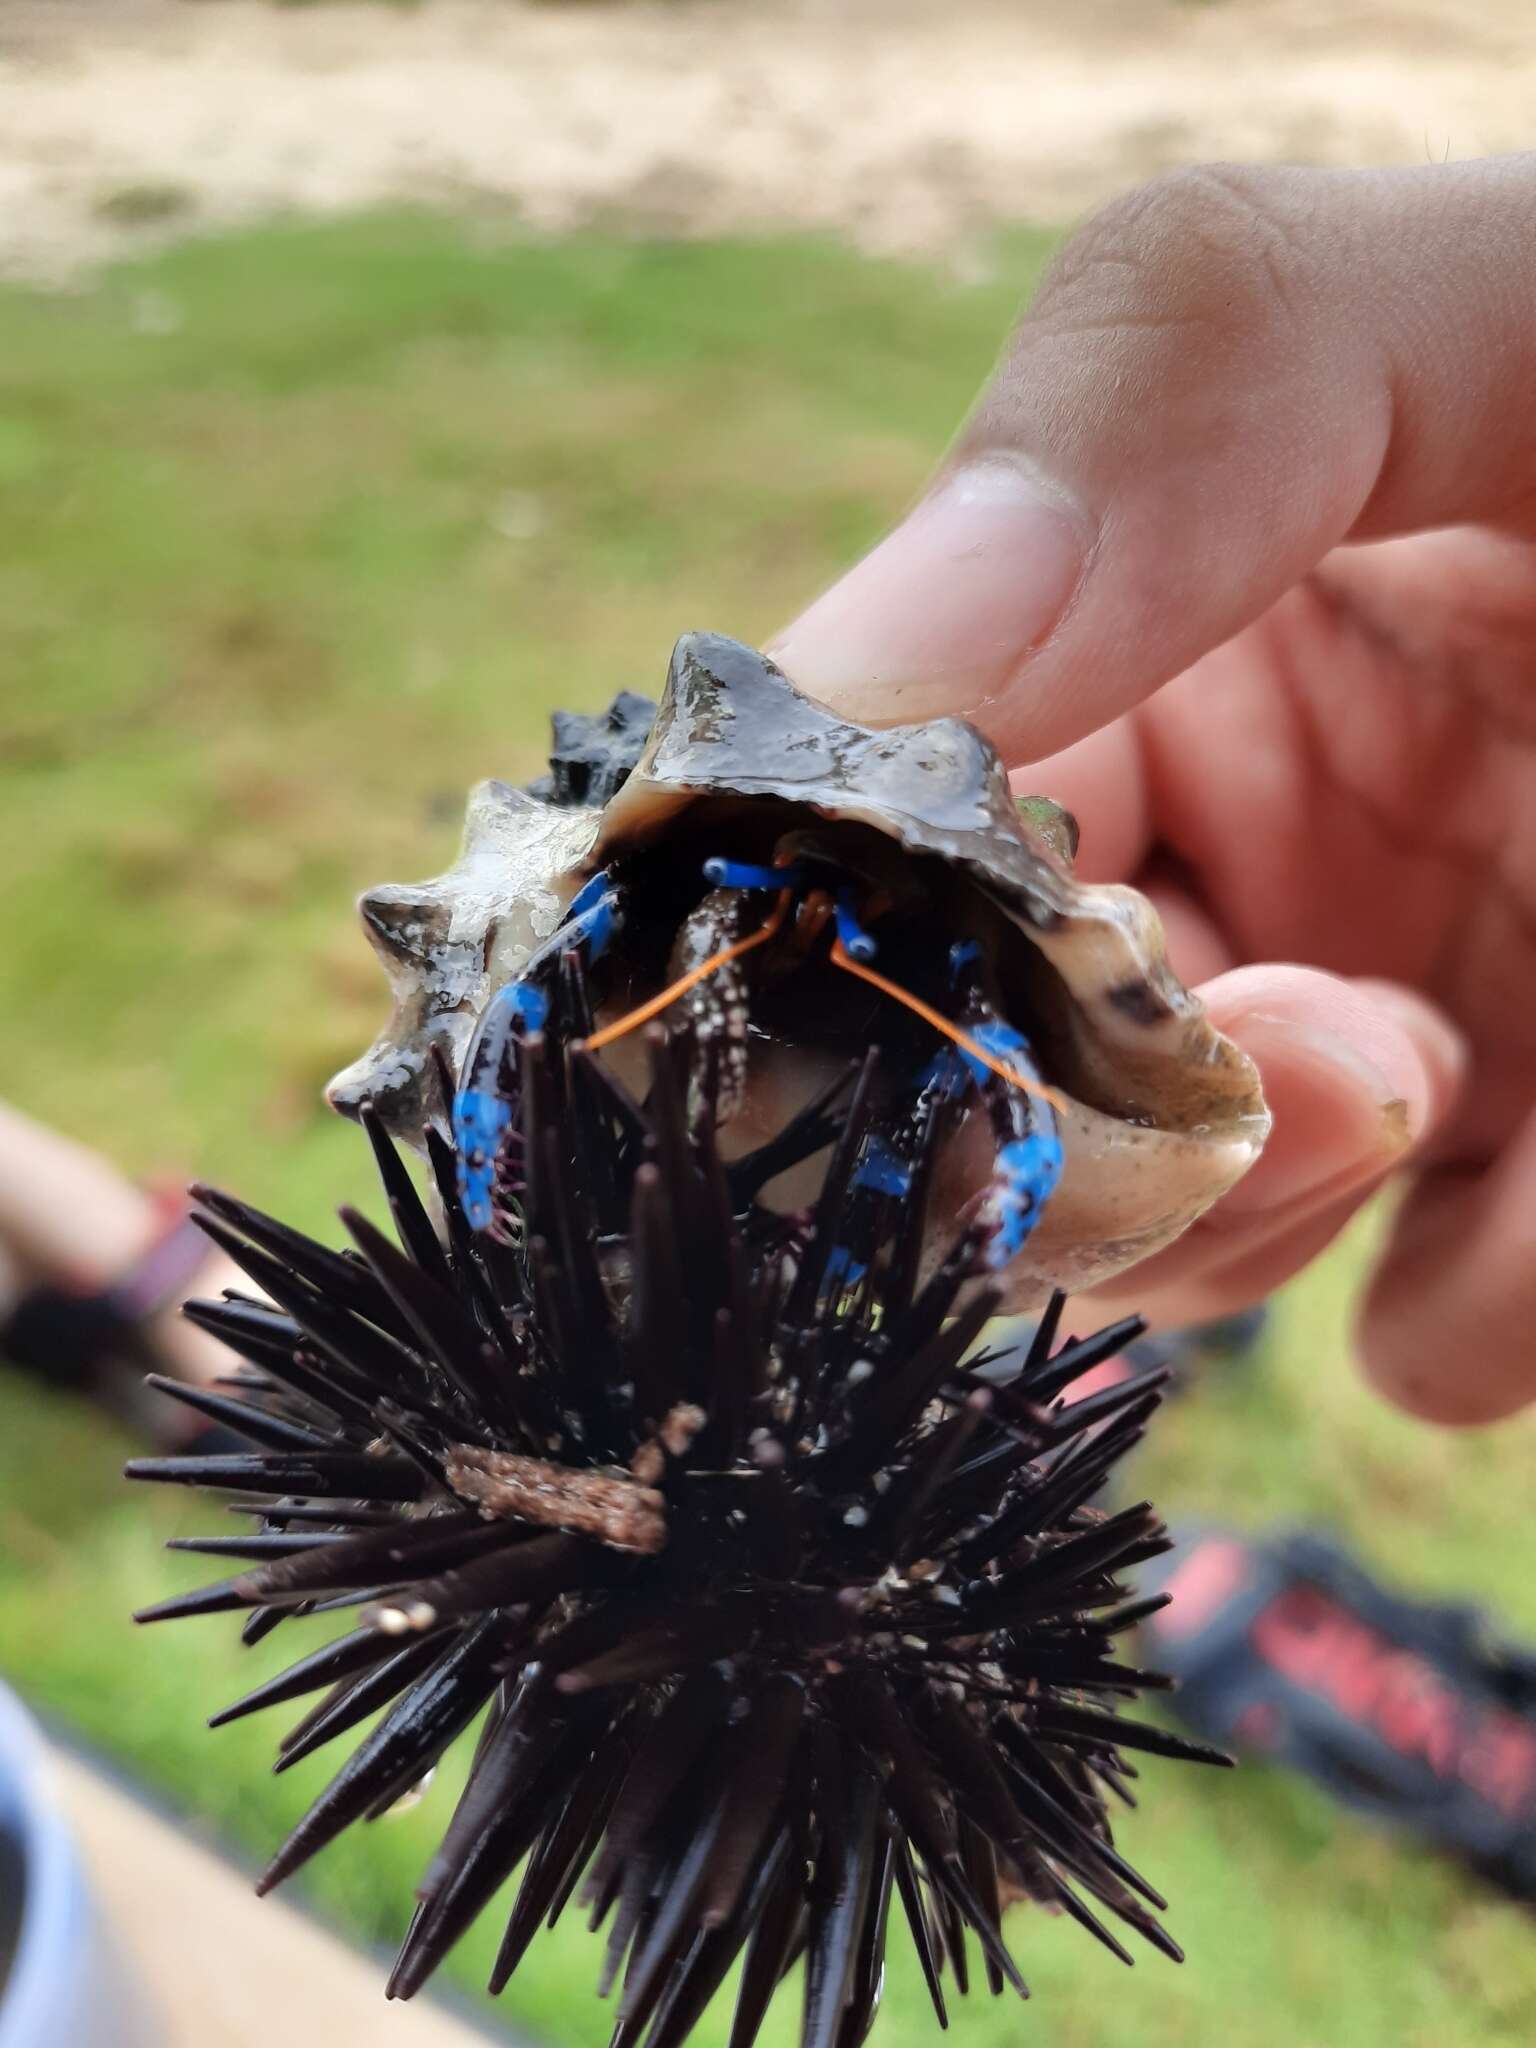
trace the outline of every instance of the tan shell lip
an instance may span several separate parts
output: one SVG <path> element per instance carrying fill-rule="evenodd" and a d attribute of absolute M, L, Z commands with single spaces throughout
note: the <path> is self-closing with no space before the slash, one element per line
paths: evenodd
<path fill-rule="evenodd" d="M 764 655 L 717 634 L 687 634 L 676 644 L 664 692 L 639 759 L 601 810 L 489 781 L 472 790 L 459 859 L 434 881 L 371 891 L 361 900 L 366 932 L 387 969 L 394 1010 L 376 1043 L 329 1085 L 328 1099 L 345 1114 L 371 1100 L 395 1136 L 419 1145 L 423 1120 L 436 1111 L 433 1044 L 457 1067 L 483 1005 L 551 931 L 580 881 L 617 856 L 659 860 L 694 805 L 745 799 L 784 807 L 786 831 L 799 819 L 868 826 L 915 866 L 934 861 L 959 872 L 1015 934 L 1054 993 L 1054 1081 L 1075 1098 L 1065 1177 L 1008 1281 L 1020 1303 L 1054 1282 L 1085 1287 L 1167 1243 L 1225 1192 L 1258 1155 L 1270 1124 L 1256 1070 L 1169 970 L 1156 911 L 1134 888 L 1081 885 L 1070 869 L 1070 837 L 1053 805 L 1014 798 L 998 757 L 982 736 L 958 718 L 876 731 L 853 724 L 804 694 Z M 955 1199 L 976 1175 L 957 1152 Z M 638 745 L 633 698 L 626 698 L 627 730 Z"/>

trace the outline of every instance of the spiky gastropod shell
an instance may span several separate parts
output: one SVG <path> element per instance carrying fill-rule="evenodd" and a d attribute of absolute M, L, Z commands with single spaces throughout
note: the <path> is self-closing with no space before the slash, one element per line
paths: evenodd
<path fill-rule="evenodd" d="M 434 1106 L 431 1051 L 437 1046 L 455 1071 L 485 1001 L 555 929 L 574 887 L 570 877 L 591 851 L 598 813 L 636 761 L 655 711 L 653 700 L 622 692 L 604 717 L 557 713 L 550 773 L 524 790 L 490 778 L 469 793 L 459 858 L 445 874 L 418 884 L 384 884 L 364 892 L 357 903 L 366 936 L 383 963 L 394 1005 L 386 1028 L 366 1053 L 330 1081 L 326 1096 L 335 1109 L 356 1120 L 365 1104 L 374 1103 L 390 1132 L 419 1150 L 423 1125 Z"/>
<path fill-rule="evenodd" d="M 985 931 L 1045 1079 L 1067 1100 L 1060 1124 L 1067 1168 L 1046 1213 L 1007 1275 L 1007 1308 L 1034 1307 L 1055 1284 L 1076 1290 L 1107 1280 L 1172 1240 L 1237 1181 L 1258 1156 L 1270 1124 L 1255 1068 L 1169 970 L 1157 912 L 1134 888 L 1083 885 L 1072 874 L 1070 821 L 1034 800 L 1016 801 L 992 746 L 963 719 L 874 730 L 845 720 L 803 693 L 767 657 L 722 636 L 690 633 L 678 642 L 647 743 L 630 773 L 588 780 L 619 787 L 600 807 L 573 808 L 557 777 L 548 796 L 483 783 L 472 795 L 463 855 L 444 877 L 414 889 L 380 889 L 363 898 L 364 919 L 391 972 L 396 1011 L 370 1054 L 331 1084 L 330 1101 L 348 1114 L 369 1099 L 398 1137 L 418 1143 L 430 1044 L 436 1037 L 455 1062 L 489 993 L 514 974 L 584 880 L 601 865 L 619 869 L 802 840 L 836 849 L 899 899 L 904 889 L 952 907 L 956 932 Z M 845 1049 L 819 1046 L 814 1022 L 779 1043 L 758 1043 L 736 1123 L 721 1130 L 722 1153 L 746 1149 L 819 1086 Z M 940 1166 L 941 1191 L 955 1212 L 985 1184 L 992 1156 L 984 1118 L 960 1130 Z M 633 748 L 635 698 L 613 714 L 615 751 Z M 807 1198 L 804 1185 L 782 1191 L 785 1203 Z"/>

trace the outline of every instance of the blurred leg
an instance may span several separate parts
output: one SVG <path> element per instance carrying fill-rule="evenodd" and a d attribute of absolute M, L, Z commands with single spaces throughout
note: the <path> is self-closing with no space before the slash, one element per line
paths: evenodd
<path fill-rule="evenodd" d="M 151 1244 L 161 1224 L 152 1200 L 99 1154 L 0 1103 L 0 1237 L 15 1262 L 38 1277 L 86 1288 L 109 1286 Z"/>
<path fill-rule="evenodd" d="M 163 1234 L 166 1217 L 155 1201 L 100 1154 L 0 1103 L 0 1321 L 29 1288 L 46 1287 L 79 1294 L 97 1294 L 118 1285 Z M 142 1331 L 161 1368 L 175 1376 L 204 1384 L 233 1362 L 217 1341 L 181 1318 L 175 1303 L 149 1317 Z M 211 1245 L 184 1292 L 214 1296 L 228 1286 L 252 1287 L 224 1255 Z"/>

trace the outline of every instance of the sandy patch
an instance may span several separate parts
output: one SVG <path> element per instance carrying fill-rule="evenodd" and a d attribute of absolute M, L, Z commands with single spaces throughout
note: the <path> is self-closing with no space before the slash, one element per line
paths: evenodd
<path fill-rule="evenodd" d="M 1378 6 L 1322 0 L 1060 0 L 643 0 L 609 6 L 576 0 L 428 0 L 415 10 L 370 3 L 286 8 L 254 0 L 0 0 L 0 267 L 58 273 L 154 235 L 296 209 L 323 214 L 394 200 L 490 200 L 546 227 L 613 215 L 687 233 L 794 226 L 843 230 L 880 249 L 953 249 L 999 218 L 1061 222 L 1156 169 L 1202 159 L 1409 162 L 1517 148 L 1536 140 L 1536 8 L 1527 0 L 1401 0 Z"/>

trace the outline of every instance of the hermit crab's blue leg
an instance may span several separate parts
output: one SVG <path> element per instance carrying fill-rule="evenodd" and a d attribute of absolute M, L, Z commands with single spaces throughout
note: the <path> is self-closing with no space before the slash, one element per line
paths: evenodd
<path fill-rule="evenodd" d="M 1040 1122 L 1049 1121 L 1051 1128 L 1037 1128 L 1021 1136 L 1011 1136 L 999 1144 L 992 1182 L 985 1199 L 987 1211 L 996 1218 L 997 1227 L 987 1247 L 986 1262 L 993 1271 L 1008 1265 L 1022 1249 L 1058 1183 L 1064 1166 L 1064 1151 L 1052 1111 L 1046 1110 Z M 1005 1082 L 995 1082 L 985 1091 L 995 1102 L 998 1091 L 1015 1098 L 1020 1093 Z"/>
<path fill-rule="evenodd" d="M 452 1127 L 456 1153 L 458 1198 L 467 1223 L 474 1232 L 490 1230 L 495 1222 L 494 1194 L 498 1160 L 513 1120 L 513 1104 L 502 1084 L 502 1067 L 514 1038 L 541 1027 L 548 1010 L 545 992 L 523 980 L 500 988 L 483 1011 L 461 1067 L 461 1080 L 452 1105 Z"/>
<path fill-rule="evenodd" d="M 913 1176 L 910 1164 L 903 1158 L 896 1139 L 872 1128 L 851 1176 L 840 1220 L 839 1234 L 829 1253 L 824 1278 L 846 1290 L 854 1289 L 865 1276 L 880 1236 L 880 1219 L 889 1213 L 891 1203 L 904 1199 L 910 1192 Z"/>
<path fill-rule="evenodd" d="M 621 921 L 620 893 L 605 869 L 593 876 L 573 897 L 561 926 L 551 940 L 533 956 L 528 966 L 555 960 L 575 944 L 584 944 L 589 964 L 599 959 L 606 950 Z"/>
<path fill-rule="evenodd" d="M 767 890 L 776 892 L 786 888 L 800 890 L 809 878 L 805 866 L 797 861 L 778 866 L 738 861 L 723 856 L 713 856 L 703 862 L 703 875 L 711 887 L 752 891 Z"/>
<path fill-rule="evenodd" d="M 457 1190 L 466 1221 L 475 1232 L 492 1229 L 496 1219 L 495 1193 L 498 1161 L 515 1117 L 515 1102 L 502 1074 L 514 1041 L 543 1028 L 548 1019 L 552 976 L 563 953 L 584 946 L 589 962 L 600 958 L 613 937 L 621 915 L 619 894 L 606 871 L 601 871 L 575 894 L 557 931 L 531 955 L 518 979 L 497 990 L 481 1015 L 463 1061 L 451 1119 L 457 1155 Z"/>
<path fill-rule="evenodd" d="M 876 959 L 878 948 L 875 938 L 858 922 L 851 889 L 845 886 L 837 890 L 834 897 L 836 927 L 838 936 L 847 955 L 857 963 L 866 965 Z"/>
<path fill-rule="evenodd" d="M 863 1278 L 896 1206 L 909 1200 L 916 1179 L 911 1150 L 921 1121 L 914 1113 L 887 1131 L 872 1128 L 850 1179 L 840 1235 L 834 1245 L 825 1268 L 828 1281 L 840 1281 L 846 1289 L 855 1287 Z"/>
<path fill-rule="evenodd" d="M 912 1204 L 920 1215 L 927 1202 L 924 1154 L 931 1144 L 933 1117 L 945 1104 L 958 1102 L 970 1089 L 972 1079 L 957 1050 L 946 1045 L 913 1069 L 904 1087 L 898 1082 L 883 1122 L 872 1127 L 850 1178 L 841 1229 L 826 1268 L 828 1280 L 841 1280 L 847 1290 L 858 1286 L 880 1247 L 900 1240 L 912 1228 Z"/>
<path fill-rule="evenodd" d="M 1024 1035 L 1000 1016 L 984 989 L 980 949 L 965 941 L 951 950 L 951 976 L 962 997 L 960 1024 L 974 1051 L 961 1040 L 956 1049 L 988 1108 L 998 1145 L 993 1175 L 983 1199 L 983 1212 L 996 1222 L 986 1253 L 987 1264 L 995 1271 L 1007 1265 L 1021 1251 L 1060 1179 L 1064 1160 L 1058 1120 Z"/>
<path fill-rule="evenodd" d="M 924 1019 L 949 1044 L 942 1058 L 958 1060 L 987 1103 L 999 1141 L 995 1169 L 981 1202 L 981 1212 L 991 1223 L 986 1262 L 995 1270 L 1005 1266 L 1022 1247 L 1060 1179 L 1063 1157 L 1056 1112 L 1065 1100 L 1038 1076 L 1026 1039 L 1000 1016 L 988 993 L 982 949 L 973 941 L 961 941 L 950 950 L 950 979 L 958 1000 L 959 1015 L 948 1015 L 854 955 L 840 930 L 832 950 L 833 963 L 877 988 Z"/>

